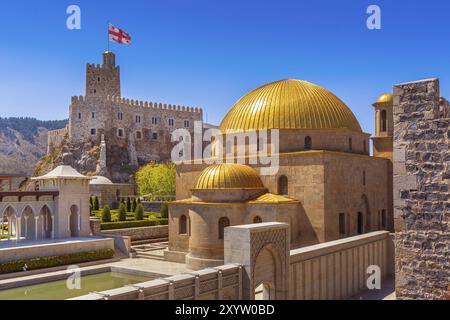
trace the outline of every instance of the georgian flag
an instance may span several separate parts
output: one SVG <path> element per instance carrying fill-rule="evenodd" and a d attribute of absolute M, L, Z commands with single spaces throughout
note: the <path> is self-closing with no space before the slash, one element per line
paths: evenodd
<path fill-rule="evenodd" d="M 108 32 L 109 36 L 109 41 L 111 42 L 115 42 L 121 44 L 129 45 L 131 43 L 131 39 L 130 35 L 121 29 L 118 28 L 111 24 L 109 24 Z"/>

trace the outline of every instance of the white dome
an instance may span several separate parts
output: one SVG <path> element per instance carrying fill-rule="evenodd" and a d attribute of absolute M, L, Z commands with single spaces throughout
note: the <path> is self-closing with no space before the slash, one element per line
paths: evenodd
<path fill-rule="evenodd" d="M 109 179 L 103 176 L 94 176 L 90 182 L 90 184 L 97 185 L 106 185 L 113 184 L 113 182 Z"/>

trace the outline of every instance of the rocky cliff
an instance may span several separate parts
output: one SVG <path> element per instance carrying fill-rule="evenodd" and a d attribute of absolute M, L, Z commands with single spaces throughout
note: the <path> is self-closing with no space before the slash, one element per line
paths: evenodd
<path fill-rule="evenodd" d="M 18 173 L 28 175 L 32 174 L 36 165 L 42 157 L 46 154 L 47 148 L 47 131 L 62 128 L 66 126 L 68 120 L 52 121 L 42 121 L 32 118 L 0 118 L 0 172 L 9 173 Z"/>

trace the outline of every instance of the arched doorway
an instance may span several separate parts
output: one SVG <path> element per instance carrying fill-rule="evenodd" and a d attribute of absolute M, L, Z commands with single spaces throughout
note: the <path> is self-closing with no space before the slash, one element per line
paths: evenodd
<path fill-rule="evenodd" d="M 284 175 L 283 175 L 279 177 L 278 182 L 278 194 L 281 195 L 288 195 L 288 178 Z"/>
<path fill-rule="evenodd" d="M 76 205 L 72 205 L 70 209 L 71 214 L 70 215 L 70 231 L 71 237 L 78 237 L 79 235 L 79 211 L 77 206 Z"/>
<path fill-rule="evenodd" d="M 37 225 L 36 232 L 37 238 L 44 239 L 50 239 L 52 238 L 53 226 L 53 222 L 50 210 L 47 206 L 43 206 L 40 211 L 39 216 L 36 222 L 36 227 Z"/>
<path fill-rule="evenodd" d="M 360 234 L 364 233 L 364 221 L 362 212 L 358 212 L 357 215 L 357 233 Z"/>
<path fill-rule="evenodd" d="M 185 215 L 181 215 L 179 219 L 179 234 L 187 234 L 187 219 Z"/>
<path fill-rule="evenodd" d="M 304 149 L 307 150 L 311 150 L 312 148 L 312 138 L 310 136 L 306 136 L 308 137 L 305 137 L 304 144 Z"/>
<path fill-rule="evenodd" d="M 230 221 L 228 218 L 224 217 L 223 217 L 219 219 L 218 226 L 218 238 L 220 239 L 224 239 L 224 229 L 229 226 L 230 226 Z"/>
<path fill-rule="evenodd" d="M 369 205 L 369 201 L 366 195 L 364 194 L 363 193 L 361 200 L 361 210 L 359 211 L 363 212 L 364 216 L 364 232 L 370 232 L 372 229 L 372 218 L 370 209 Z"/>
<path fill-rule="evenodd" d="M 35 240 L 35 224 L 34 213 L 33 209 L 29 206 L 28 206 L 22 211 L 21 222 L 21 237 L 25 238 L 27 240 Z"/>
<path fill-rule="evenodd" d="M 9 206 L 3 211 L 2 216 L 2 228 L 1 232 L 3 236 L 7 236 L 9 241 L 10 239 L 16 235 L 16 221 L 17 213 L 13 207 Z"/>
<path fill-rule="evenodd" d="M 277 292 L 279 293 L 283 291 L 283 280 L 281 259 L 277 251 L 271 243 L 261 249 L 258 254 L 255 261 L 253 274 L 254 292 L 254 298 L 258 300 L 267 300 L 284 299 L 287 297 L 277 296 Z"/>

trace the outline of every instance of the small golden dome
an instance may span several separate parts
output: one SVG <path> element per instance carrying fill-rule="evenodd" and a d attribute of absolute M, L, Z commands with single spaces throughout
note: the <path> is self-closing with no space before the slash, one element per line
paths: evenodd
<path fill-rule="evenodd" d="M 382 95 L 377 99 L 376 103 L 393 103 L 393 95 L 389 93 L 387 93 Z"/>
<path fill-rule="evenodd" d="M 246 165 L 240 164 L 230 164 L 224 163 L 222 164 L 217 164 L 209 166 L 202 171 L 195 185 L 194 190 L 217 189 L 258 189 L 265 188 L 256 170 Z"/>
<path fill-rule="evenodd" d="M 362 132 L 360 125 L 351 110 L 335 95 L 322 87 L 302 80 L 288 79 L 266 84 L 243 96 L 230 110 L 222 121 L 219 128 L 222 132 L 273 129 L 346 129 L 358 132 Z"/>

